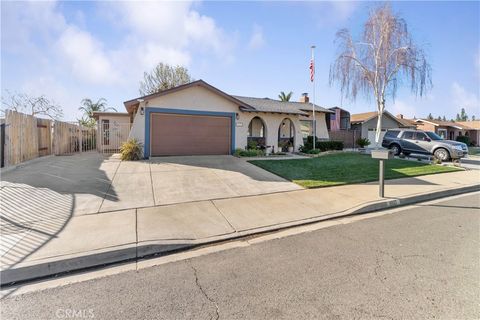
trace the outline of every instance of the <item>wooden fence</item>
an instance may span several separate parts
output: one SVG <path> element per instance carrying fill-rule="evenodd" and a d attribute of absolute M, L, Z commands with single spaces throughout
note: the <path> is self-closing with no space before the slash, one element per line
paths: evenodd
<path fill-rule="evenodd" d="M 15 165 L 39 157 L 53 154 L 58 155 L 72 154 L 72 153 L 92 150 L 96 150 L 96 128 L 81 127 L 78 123 L 72 123 L 38 118 L 11 110 L 7 110 L 2 126 L 0 141 L 2 142 L 0 150 L 2 159 L 1 167 Z"/>
<path fill-rule="evenodd" d="M 356 130 L 336 130 L 332 131 L 329 131 L 329 136 L 330 140 L 338 141 L 342 141 L 344 143 L 344 147 L 347 148 L 355 148 L 357 147 L 356 142 L 357 139 L 361 137 L 361 132 Z"/>

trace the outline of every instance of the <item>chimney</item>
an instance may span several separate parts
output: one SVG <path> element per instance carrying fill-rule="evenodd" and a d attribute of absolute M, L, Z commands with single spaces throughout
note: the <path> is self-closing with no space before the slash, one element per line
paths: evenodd
<path fill-rule="evenodd" d="M 309 100 L 308 93 L 302 93 L 301 98 L 300 96 L 299 102 L 304 103 L 309 103 Z"/>
<path fill-rule="evenodd" d="M 404 115 L 402 114 L 397 114 L 396 117 L 400 119 L 404 119 Z"/>

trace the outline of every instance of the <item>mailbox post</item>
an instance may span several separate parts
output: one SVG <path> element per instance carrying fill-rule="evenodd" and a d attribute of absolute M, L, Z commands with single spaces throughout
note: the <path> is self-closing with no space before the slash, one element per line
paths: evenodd
<path fill-rule="evenodd" d="M 384 176 L 385 166 L 384 161 L 390 159 L 394 158 L 394 156 L 391 150 L 383 149 L 379 149 L 375 150 L 372 150 L 371 155 L 373 159 L 379 159 L 379 196 L 383 198 L 384 196 Z"/>

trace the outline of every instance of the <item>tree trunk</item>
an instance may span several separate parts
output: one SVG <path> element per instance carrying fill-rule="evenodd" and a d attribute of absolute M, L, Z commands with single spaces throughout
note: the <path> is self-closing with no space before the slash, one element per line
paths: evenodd
<path fill-rule="evenodd" d="M 378 113 L 376 131 L 375 140 L 376 148 L 379 148 L 380 136 L 381 134 L 383 114 L 385 105 L 385 100 L 383 100 L 378 102 Z"/>

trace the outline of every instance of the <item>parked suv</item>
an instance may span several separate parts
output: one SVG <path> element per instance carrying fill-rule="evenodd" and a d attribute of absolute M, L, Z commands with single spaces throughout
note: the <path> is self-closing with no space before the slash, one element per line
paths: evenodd
<path fill-rule="evenodd" d="M 426 131 L 402 129 L 392 129 L 387 131 L 382 142 L 382 146 L 392 150 L 395 155 L 402 153 L 408 156 L 411 153 L 434 155 L 437 158 L 443 161 L 447 161 L 450 159 L 458 159 L 468 155 L 468 149 L 466 144 L 457 141 L 445 140 L 434 132 Z"/>

